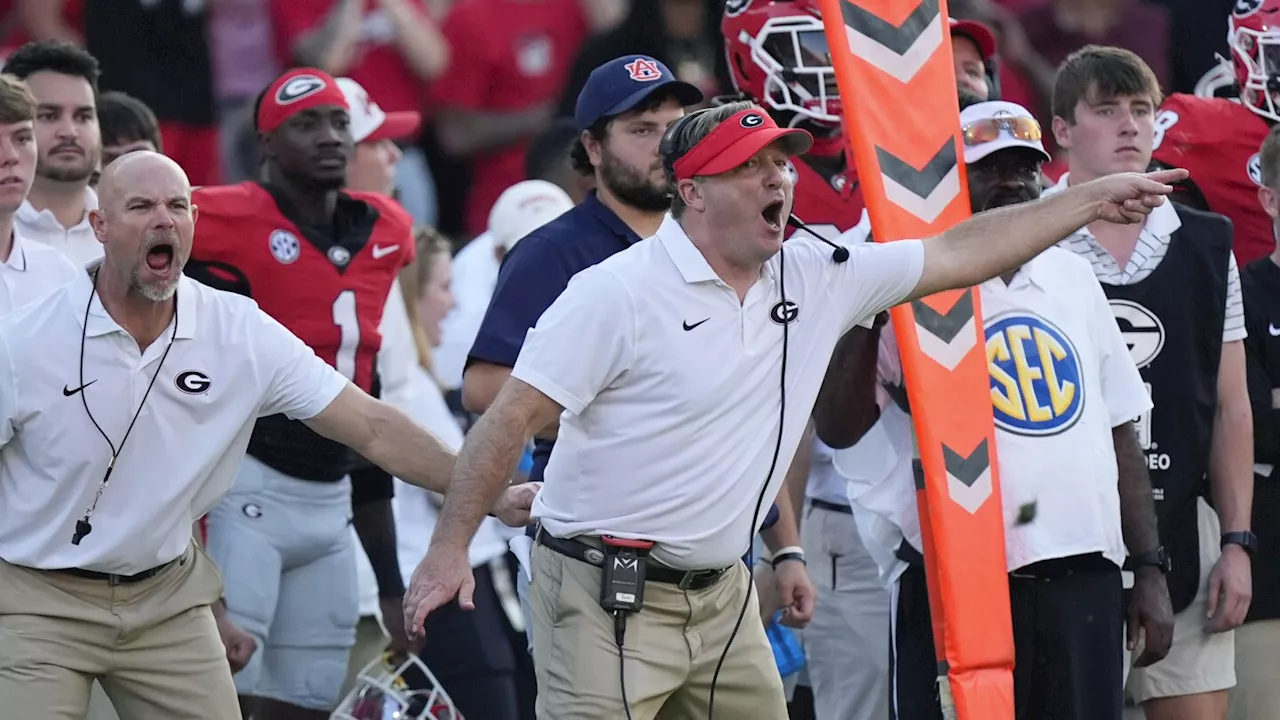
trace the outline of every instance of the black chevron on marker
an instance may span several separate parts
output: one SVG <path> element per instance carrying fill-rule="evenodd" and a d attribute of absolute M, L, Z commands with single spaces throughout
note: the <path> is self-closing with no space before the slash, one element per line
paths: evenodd
<path fill-rule="evenodd" d="M 987 447 L 987 441 L 985 438 L 967 458 L 962 456 L 943 443 L 942 449 L 944 454 L 944 462 L 947 473 L 953 476 L 968 487 L 972 487 L 974 483 L 989 467 L 990 462 Z"/>
<path fill-rule="evenodd" d="M 915 323 L 944 342 L 949 344 L 974 316 L 973 308 L 972 289 L 966 289 L 951 309 L 944 313 L 940 313 L 919 299 L 912 301 L 912 307 Z"/>
<path fill-rule="evenodd" d="M 923 199 L 928 198 L 946 176 L 956 167 L 957 157 L 954 138 L 948 137 L 945 143 L 923 168 L 918 170 L 881 147 L 876 146 L 877 157 L 882 174 Z"/>
<path fill-rule="evenodd" d="M 843 18 L 847 26 L 866 36 L 899 55 L 906 53 L 929 25 L 939 14 L 939 0 L 922 0 L 915 10 L 906 18 L 900 26 L 895 26 L 874 14 L 846 0 L 841 2 Z"/>

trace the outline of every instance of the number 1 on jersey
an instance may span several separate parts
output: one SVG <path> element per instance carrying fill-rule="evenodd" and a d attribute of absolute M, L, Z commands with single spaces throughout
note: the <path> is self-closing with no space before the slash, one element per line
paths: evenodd
<path fill-rule="evenodd" d="M 339 293 L 332 306 L 333 321 L 340 331 L 340 340 L 335 359 L 335 370 L 350 380 L 354 380 L 356 372 L 356 358 L 360 340 L 360 330 L 358 322 L 355 291 L 347 289 Z"/>

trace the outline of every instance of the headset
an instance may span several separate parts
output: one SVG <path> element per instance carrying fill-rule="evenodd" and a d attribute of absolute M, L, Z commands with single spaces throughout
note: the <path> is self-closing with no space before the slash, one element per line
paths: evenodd
<path fill-rule="evenodd" d="M 754 544 L 761 517 L 760 513 L 769 483 L 775 472 L 780 455 L 785 420 L 786 402 L 786 385 L 790 319 L 785 314 L 787 299 L 785 288 L 785 244 L 779 251 L 779 276 L 780 304 L 783 309 L 783 344 L 779 382 L 780 394 L 778 433 L 770 465 L 759 490 L 748 538 L 748 549 Z M 715 111 L 724 112 L 723 108 L 706 108 L 683 116 L 669 126 L 661 139 L 659 150 L 662 165 L 667 181 L 673 192 L 677 192 L 674 167 L 675 162 L 692 146 L 688 134 L 693 126 L 691 121 L 704 113 Z M 719 674 L 744 619 L 754 588 L 754 562 L 748 564 L 749 578 L 748 590 L 733 629 L 725 645 L 714 672 L 709 695 L 708 720 L 713 720 L 715 692 Z M 786 224 L 805 231 L 817 239 L 833 248 L 832 261 L 838 264 L 846 262 L 850 255 L 848 249 L 816 233 L 792 214 L 786 219 Z M 628 720 L 631 716 L 625 690 L 625 676 L 620 668 L 620 680 L 622 684 L 622 697 Z M 620 666 L 624 664 L 621 643 L 619 643 L 619 656 Z"/>

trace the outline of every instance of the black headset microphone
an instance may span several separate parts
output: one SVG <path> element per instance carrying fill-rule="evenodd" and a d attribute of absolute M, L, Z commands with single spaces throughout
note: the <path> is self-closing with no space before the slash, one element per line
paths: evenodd
<path fill-rule="evenodd" d="M 786 410 L 786 385 L 790 322 L 797 316 L 790 314 L 785 288 L 785 245 L 779 251 L 779 279 L 780 301 L 771 311 L 775 321 L 782 325 L 783 343 L 779 381 L 780 399 L 777 437 L 769 469 L 760 487 L 749 530 L 748 549 L 753 550 L 760 518 L 760 513 L 770 482 L 774 475 L 780 458 Z M 688 142 L 677 143 L 679 136 L 685 133 L 691 119 L 719 108 L 707 108 L 683 116 L 669 126 L 660 143 L 660 155 L 669 185 L 675 186 L 674 164 L 693 144 Z M 718 677 L 731 646 L 740 628 L 754 592 L 754 557 L 748 565 L 748 589 L 733 629 L 718 660 L 711 683 L 708 702 L 708 720 L 714 720 L 714 700 Z M 787 225 L 806 232 L 818 240 L 833 248 L 832 261 L 838 264 L 846 262 L 851 255 L 848 249 L 818 234 L 790 213 L 785 221 Z M 619 642 L 620 679 L 622 688 L 622 699 L 628 720 L 632 717 L 626 696 L 622 646 Z M 688 145 L 682 152 L 680 144 Z"/>

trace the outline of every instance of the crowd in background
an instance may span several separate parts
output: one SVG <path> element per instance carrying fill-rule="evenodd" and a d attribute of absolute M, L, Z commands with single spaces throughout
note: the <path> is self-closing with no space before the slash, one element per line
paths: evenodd
<path fill-rule="evenodd" d="M 352 119 L 418 113 L 408 136 L 359 138 L 348 174 L 349 187 L 394 195 L 416 224 L 417 261 L 402 274 L 384 317 L 384 397 L 412 409 L 409 414 L 456 449 L 475 420 L 464 399 L 463 374 L 506 254 L 528 233 L 584 201 L 596 181 L 570 153 L 581 132 L 573 120 L 575 106 L 592 70 L 621 55 L 647 55 L 662 61 L 679 79 L 700 89 L 705 103 L 736 92 L 722 31 L 725 0 L 0 0 L 0 56 L 31 41 L 54 40 L 82 45 L 97 60 L 101 73 L 96 119 L 101 135 L 102 164 L 139 147 L 161 151 L 182 165 L 193 185 L 213 186 L 262 178 L 255 100 L 287 68 L 309 65 L 354 82 Z M 955 0 L 948 7 L 953 18 L 976 20 L 995 31 L 1000 68 L 988 78 L 994 58 L 980 58 L 972 71 L 998 89 L 1001 98 L 1029 109 L 1044 128 L 1052 128 L 1054 87 L 1060 64 L 1084 45 L 1130 49 L 1148 65 L 1165 94 L 1229 95 L 1236 80 L 1218 61 L 1228 56 L 1227 17 L 1246 0 Z M 502 607 L 488 618 L 510 645 L 503 665 L 519 697 L 520 718 L 533 718 L 533 673 L 515 590 L 520 571 L 506 541 L 517 532 L 490 520 L 472 545 L 472 563 L 486 571 Z M 429 539 L 437 500 L 399 482 L 395 508 L 415 520 L 397 516 L 401 565 L 406 582 Z M 389 642 L 368 563 L 360 571 L 362 620 L 345 687 Z M 1042 166 L 1046 185 L 1059 182 L 1068 162 L 1047 131 L 1043 143 L 1053 159 Z M 426 661 L 448 688 L 447 658 Z M 958 58 L 957 79 L 963 89 L 966 70 Z M 109 717 L 110 710 L 98 701 L 93 712 Z M 70 236 L 74 222 L 58 226 Z"/>

